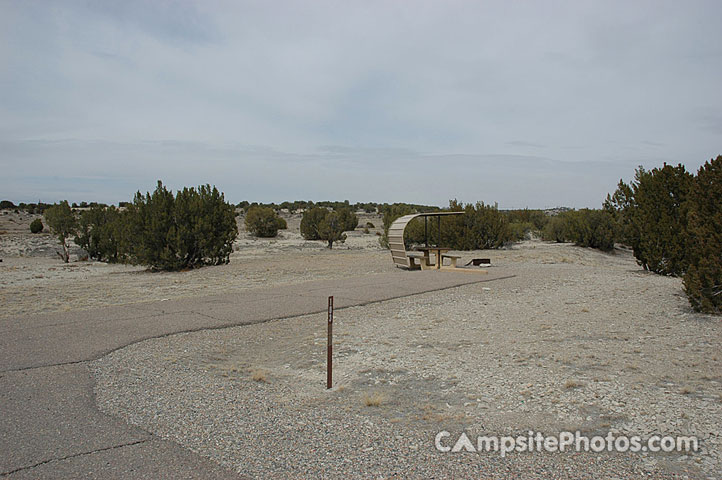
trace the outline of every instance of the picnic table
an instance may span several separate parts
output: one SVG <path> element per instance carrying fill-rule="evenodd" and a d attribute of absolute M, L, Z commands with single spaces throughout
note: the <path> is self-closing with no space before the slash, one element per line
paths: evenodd
<path fill-rule="evenodd" d="M 452 249 L 447 247 L 431 246 L 424 246 L 422 247 L 416 247 L 416 250 L 423 252 L 424 256 L 424 266 L 432 266 L 430 262 L 430 254 L 434 253 L 436 261 L 435 268 L 440 270 L 442 263 L 442 255 Z"/>

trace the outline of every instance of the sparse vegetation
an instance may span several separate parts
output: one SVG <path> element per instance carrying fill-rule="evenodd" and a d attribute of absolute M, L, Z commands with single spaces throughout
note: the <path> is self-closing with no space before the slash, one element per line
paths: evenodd
<path fill-rule="evenodd" d="M 564 388 L 568 390 L 578 388 L 582 386 L 580 383 L 575 380 L 572 379 L 565 381 Z"/>
<path fill-rule="evenodd" d="M 36 218 L 36 219 L 32 221 L 30 225 L 30 229 L 31 233 L 36 234 L 42 232 L 44 228 L 44 226 L 40 218 Z"/>
<path fill-rule="evenodd" d="M 383 393 L 375 391 L 375 392 L 364 394 L 363 399 L 364 405 L 370 407 L 379 407 L 387 401 L 387 397 Z"/>
<path fill-rule="evenodd" d="M 268 238 L 276 237 L 280 229 L 287 228 L 285 221 L 270 207 L 255 206 L 249 208 L 246 214 L 245 221 L 245 225 L 248 232 L 257 237 Z"/>
<path fill-rule="evenodd" d="M 128 245 L 125 214 L 113 206 L 109 207 L 94 205 L 80 214 L 75 242 L 85 250 L 90 258 L 100 261 L 117 262 L 121 260 L 129 246 Z"/>
<path fill-rule="evenodd" d="M 351 231 L 355 230 L 358 225 L 358 218 L 349 207 L 344 207 L 336 210 L 341 227 L 345 231 Z"/>
<path fill-rule="evenodd" d="M 344 232 L 350 224 L 348 222 L 348 218 L 344 218 L 339 212 L 329 212 L 320 223 L 318 227 L 319 237 L 322 240 L 327 242 L 329 250 L 333 248 L 333 243 L 343 243 L 347 237 Z"/>
<path fill-rule="evenodd" d="M 268 381 L 268 372 L 262 369 L 254 369 L 251 373 L 251 377 L 253 381 L 261 383 L 267 383 Z"/>
<path fill-rule="evenodd" d="M 343 243 L 346 238 L 345 231 L 354 230 L 358 224 L 358 219 L 348 208 L 342 208 L 337 211 L 329 211 L 328 209 L 320 207 L 315 207 L 303 213 L 303 215 L 300 226 L 300 230 L 303 237 L 308 240 L 322 240 L 327 242 L 329 248 L 333 248 L 333 243 Z"/>
<path fill-rule="evenodd" d="M 541 232 L 542 239 L 559 243 L 563 243 L 569 241 L 569 236 L 566 225 L 565 219 L 563 215 L 558 215 L 551 218 L 544 227 Z"/>
<path fill-rule="evenodd" d="M 482 202 L 478 202 L 474 205 L 470 204 L 464 205 L 455 201 L 450 202 L 450 211 L 463 211 L 464 215 L 452 216 L 442 219 L 442 232 L 441 244 L 449 246 L 454 249 L 459 250 L 491 249 L 498 248 L 513 240 L 508 218 L 505 214 L 499 211 L 497 205 L 487 205 Z"/>
<path fill-rule="evenodd" d="M 304 212 L 300 225 L 300 232 L 304 239 L 309 240 L 320 240 L 319 226 L 321 222 L 329 212 L 326 208 L 318 207 L 314 207 Z"/>
<path fill-rule="evenodd" d="M 45 213 L 45 218 L 51 232 L 56 236 L 62 247 L 62 252 L 57 253 L 65 263 L 69 263 L 69 240 L 71 236 L 75 234 L 78 226 L 77 219 L 71 209 L 67 201 L 65 200 L 47 209 Z"/>

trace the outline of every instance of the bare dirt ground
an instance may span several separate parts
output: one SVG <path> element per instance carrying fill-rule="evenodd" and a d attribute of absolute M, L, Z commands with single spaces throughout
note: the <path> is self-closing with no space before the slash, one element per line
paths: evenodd
<path fill-rule="evenodd" d="M 462 253 L 464 258 L 491 257 L 494 267 L 517 277 L 336 311 L 335 328 L 335 388 L 325 391 L 325 318 L 309 316 L 241 327 L 179 335 L 137 343 L 94 362 L 99 408 L 255 478 L 472 478 L 722 478 L 722 324 L 719 318 L 692 313 L 684 297 L 679 279 L 644 273 L 627 251 L 606 254 L 573 246 L 527 241 L 505 250 Z M 5 256 L 12 244 L 2 235 L 1 291 L 4 315 L 198 295 L 315 279 L 393 270 L 388 253 L 378 248 L 376 236 L 353 232 L 344 248 L 328 252 L 320 243 L 303 241 L 289 221 L 289 231 L 276 241 L 250 239 L 241 234 L 230 265 L 170 274 L 152 274 L 138 268 L 77 262 L 64 266 L 51 257 Z M 702 449 L 695 453 L 515 453 L 501 459 L 497 453 L 440 453 L 434 447 L 434 436 L 441 430 L 450 431 L 449 446 L 464 431 L 474 442 L 477 435 L 524 435 L 530 430 L 550 434 L 576 429 L 587 435 L 697 435 Z"/>
<path fill-rule="evenodd" d="M 332 278 L 390 271 L 395 269 L 387 257 L 388 253 L 379 246 L 377 233 L 382 224 L 380 217 L 373 215 L 359 215 L 359 229 L 348 233 L 346 242 L 329 251 L 322 242 L 304 240 L 299 233 L 300 215 L 286 215 L 289 229 L 280 232 L 276 239 L 256 239 L 245 233 L 243 217 L 239 217 L 239 236 L 234 245 L 234 252 L 228 265 L 199 269 L 186 272 L 154 273 L 142 267 L 78 260 L 81 250 L 75 247 L 70 263 L 64 264 L 56 254 L 59 249 L 56 239 L 48 233 L 29 234 L 29 223 L 38 216 L 6 211 L 0 216 L 0 268 L 0 317 L 37 313 L 83 309 L 101 306 L 233 292 L 260 286 L 290 284 L 321 278 Z M 374 225 L 369 234 L 363 233 L 362 228 L 370 220 Z"/>

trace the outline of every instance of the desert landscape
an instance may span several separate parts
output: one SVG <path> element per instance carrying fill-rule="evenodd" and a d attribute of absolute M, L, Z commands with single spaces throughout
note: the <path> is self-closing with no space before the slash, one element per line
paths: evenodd
<path fill-rule="evenodd" d="M 460 252 L 463 261 L 480 256 L 491 258 L 491 269 L 514 277 L 338 310 L 335 321 L 335 386 L 325 390 L 326 317 L 310 315 L 224 329 L 178 334 L 139 342 L 92 361 L 97 406 L 100 410 L 253 478 L 398 478 L 523 477 L 528 478 L 719 478 L 722 473 L 721 421 L 722 417 L 722 328 L 717 317 L 693 313 L 683 294 L 680 279 L 643 272 L 629 251 L 618 248 L 612 253 L 531 239 L 499 250 Z M 395 270 L 387 250 L 380 248 L 375 230 L 349 232 L 346 242 L 328 251 L 321 242 L 304 241 L 297 229 L 301 215 L 285 215 L 289 226 L 275 239 L 254 239 L 241 230 L 228 265 L 181 272 L 152 273 L 143 268 L 78 260 L 78 250 L 68 265 L 55 256 L 55 240 L 47 234 L 31 235 L 26 228 L 33 216 L 11 213 L 0 216 L 0 295 L 4 317 L 236 292 L 240 293 L 261 286 L 297 284 L 308 280 L 370 275 Z M 697 435 L 701 449 L 693 453 L 515 453 L 502 459 L 497 453 L 441 453 L 434 448 L 435 434 L 445 430 L 457 435 L 517 435 L 532 430 L 549 434 L 578 430 L 590 436 L 607 432 L 622 435 Z M 359 215 L 360 225 L 381 225 L 380 217 Z"/>
<path fill-rule="evenodd" d="M 377 273 L 395 270 L 387 258 L 388 251 L 380 247 L 376 233 L 383 229 L 373 228 L 368 235 L 361 231 L 367 221 L 378 227 L 382 225 L 380 216 L 359 213 L 359 229 L 349 233 L 346 242 L 329 251 L 322 242 L 304 240 L 299 232 L 300 214 L 286 215 L 289 228 L 273 239 L 260 239 L 246 234 L 242 215 L 237 220 L 240 236 L 235 242 L 230 264 L 208 269 L 200 269 L 183 272 L 148 272 L 146 267 L 77 260 L 83 254 L 77 246 L 71 248 L 71 263 L 64 264 L 55 253 L 60 250 L 57 240 L 48 232 L 34 235 L 29 232 L 29 223 L 40 216 L 6 211 L 0 217 L 0 256 L 4 260 L 0 265 L 0 300 L 4 306 L 2 316 L 58 311 L 231 292 L 263 285 L 277 285 L 300 282 L 318 278 L 341 278 L 347 275 Z"/>

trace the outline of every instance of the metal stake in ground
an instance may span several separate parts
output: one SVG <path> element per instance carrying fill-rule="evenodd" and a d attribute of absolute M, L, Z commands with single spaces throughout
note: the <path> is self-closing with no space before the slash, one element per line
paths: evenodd
<path fill-rule="evenodd" d="M 333 296 L 328 296 L 328 332 L 327 355 L 327 389 L 332 388 L 332 336 L 333 314 Z"/>

